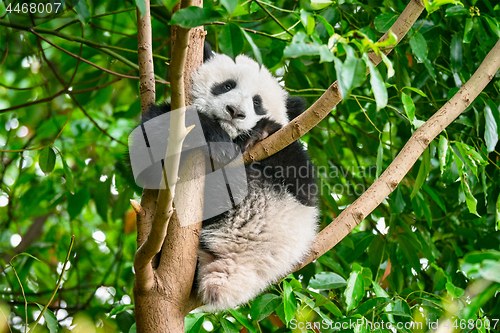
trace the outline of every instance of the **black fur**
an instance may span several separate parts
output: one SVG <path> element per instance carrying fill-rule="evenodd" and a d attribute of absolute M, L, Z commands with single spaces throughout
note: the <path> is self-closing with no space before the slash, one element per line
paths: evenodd
<path fill-rule="evenodd" d="M 291 120 L 295 118 L 303 112 L 306 106 L 306 102 L 304 98 L 300 97 L 289 97 L 287 100 L 286 105 L 288 118 Z"/>
<path fill-rule="evenodd" d="M 316 206 L 317 186 L 313 166 L 301 144 L 296 141 L 279 152 L 259 162 L 255 162 L 245 166 L 248 182 L 256 182 L 260 185 L 282 186 L 301 203 L 307 206 Z M 210 151 L 205 147 L 207 172 L 211 172 L 229 163 L 240 153 L 248 152 L 258 142 L 279 130 L 283 126 L 267 118 L 262 118 L 249 133 L 239 136 L 233 141 L 227 133 L 221 127 L 218 122 L 202 113 L 198 112 L 199 117 L 206 142 L 234 142 L 239 149 L 230 145 L 211 147 Z M 170 105 L 165 103 L 158 105 L 152 105 L 143 117 L 141 125 L 157 116 L 170 112 Z M 299 115 L 306 104 L 302 98 L 292 97 L 287 100 L 288 114 Z M 205 143 L 196 143 L 195 145 L 200 146 Z"/>
<path fill-rule="evenodd" d="M 204 62 L 210 59 L 214 54 L 209 43 L 205 41 L 204 44 L 204 49 L 203 60 Z"/>
<path fill-rule="evenodd" d="M 255 95 L 253 98 L 254 110 L 257 115 L 265 115 L 266 113 L 263 107 L 262 102 L 262 97 L 259 95 Z"/>

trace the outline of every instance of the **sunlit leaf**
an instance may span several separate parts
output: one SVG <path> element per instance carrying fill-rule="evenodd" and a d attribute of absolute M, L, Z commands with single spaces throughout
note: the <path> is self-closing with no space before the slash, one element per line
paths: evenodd
<path fill-rule="evenodd" d="M 360 271 L 352 271 L 347 281 L 347 286 L 344 293 L 346 299 L 347 307 L 347 311 L 349 311 L 356 307 L 360 301 L 363 297 L 364 293 L 364 285 L 363 278 Z"/>
<path fill-rule="evenodd" d="M 401 98 L 406 114 L 408 117 L 410 121 L 412 124 L 415 118 L 415 109 L 416 109 L 414 104 L 413 101 L 410 96 L 404 93 L 401 93 Z"/>
<path fill-rule="evenodd" d="M 325 290 L 334 289 L 342 287 L 346 285 L 346 280 L 339 275 L 335 273 L 331 272 L 322 272 L 315 275 L 310 281 L 309 286 L 314 289 Z"/>
<path fill-rule="evenodd" d="M 491 109 L 488 104 L 486 104 L 484 110 L 485 123 L 485 127 L 484 138 L 486 143 L 487 151 L 490 152 L 494 151 L 496 146 L 498 142 L 498 126 L 494 117 Z"/>

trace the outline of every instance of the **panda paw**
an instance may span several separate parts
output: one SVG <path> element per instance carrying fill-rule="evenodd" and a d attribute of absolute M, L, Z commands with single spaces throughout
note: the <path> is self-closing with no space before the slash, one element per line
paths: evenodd
<path fill-rule="evenodd" d="M 207 304 L 216 308 L 223 302 L 224 296 L 224 287 L 227 282 L 227 278 L 226 274 L 219 272 L 212 272 L 212 273 L 204 277 L 201 282 L 200 290 L 202 294 L 202 297 L 204 304 Z"/>

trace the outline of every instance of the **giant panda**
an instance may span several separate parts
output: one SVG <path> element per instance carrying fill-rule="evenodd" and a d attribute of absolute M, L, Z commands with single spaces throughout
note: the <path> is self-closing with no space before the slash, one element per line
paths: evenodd
<path fill-rule="evenodd" d="M 308 253 L 317 232 L 318 209 L 316 196 L 318 191 L 313 166 L 301 144 L 295 142 L 279 152 L 261 161 L 245 165 L 248 188 L 248 194 L 232 209 L 203 221 L 200 240 L 194 287 L 204 304 L 203 311 L 222 311 L 244 304 L 259 294 L 270 285 L 288 274 Z M 190 102 L 196 109 L 207 142 L 233 142 L 240 153 L 248 152 L 254 144 L 275 132 L 304 110 L 305 104 L 303 99 L 289 96 L 269 70 L 243 54 L 233 59 L 226 55 L 212 52 L 205 44 L 204 62 L 192 76 Z M 212 158 L 221 165 L 227 164 L 238 153 L 225 147 L 217 151 L 211 151 Z M 142 119 L 143 123 L 170 111 L 169 103 L 150 107 Z"/>

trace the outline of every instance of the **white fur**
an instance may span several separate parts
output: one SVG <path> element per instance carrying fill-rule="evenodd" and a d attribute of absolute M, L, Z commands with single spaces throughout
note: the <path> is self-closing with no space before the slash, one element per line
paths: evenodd
<path fill-rule="evenodd" d="M 224 130 L 233 138 L 250 130 L 263 116 L 255 114 L 252 97 L 258 94 L 261 96 L 267 117 L 282 125 L 288 124 L 289 120 L 286 113 L 286 99 L 288 94 L 279 84 L 274 76 L 264 67 L 245 55 L 238 55 L 234 61 L 228 56 L 221 54 L 213 54 L 215 55 L 202 65 L 193 75 L 191 95 L 192 104 L 200 111 L 215 119 L 219 119 Z M 229 92 L 216 96 L 212 95 L 211 90 L 213 86 L 231 78 L 236 81 L 236 87 Z M 245 119 L 232 119 L 225 109 L 228 104 L 238 107 L 246 115 Z"/>
<path fill-rule="evenodd" d="M 292 195 L 285 191 L 278 193 L 269 188 L 258 188 L 254 186 L 239 208 L 235 210 L 216 227 L 202 228 L 201 237 L 208 241 L 211 254 L 199 249 L 198 283 L 200 295 L 207 306 L 202 309 L 210 311 L 224 310 L 245 303 L 257 295 L 270 285 L 288 274 L 308 252 L 316 236 L 318 208 L 301 205 Z"/>

